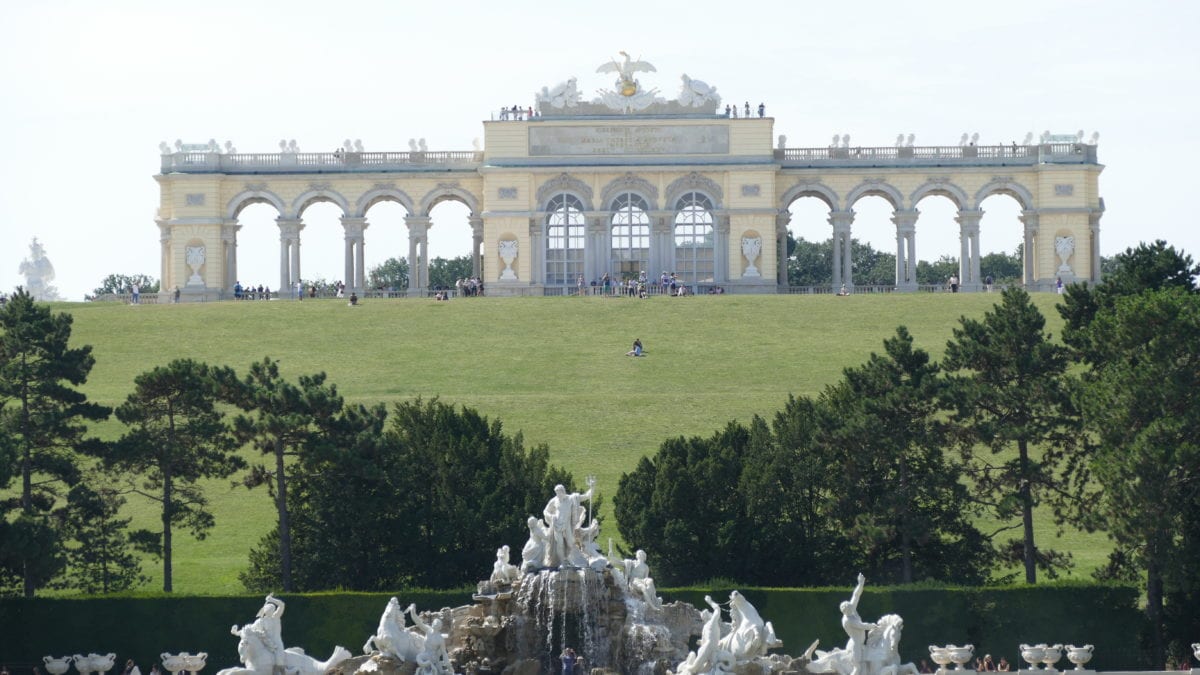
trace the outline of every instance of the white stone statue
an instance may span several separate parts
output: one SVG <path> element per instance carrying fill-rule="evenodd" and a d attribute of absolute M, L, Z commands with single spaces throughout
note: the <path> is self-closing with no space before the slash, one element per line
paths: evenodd
<path fill-rule="evenodd" d="M 702 81 L 690 78 L 687 74 L 681 74 L 682 86 L 677 102 L 686 107 L 715 107 L 719 106 L 721 99 L 715 88 Z"/>
<path fill-rule="evenodd" d="M 696 650 L 689 653 L 685 661 L 674 671 L 676 675 L 706 675 L 712 673 L 733 673 L 736 665 L 733 655 L 720 647 L 722 631 L 722 618 L 720 606 L 708 595 L 704 599 L 711 609 L 701 613 L 704 620 L 701 637 Z"/>
<path fill-rule="evenodd" d="M 541 91 L 535 95 L 537 102 L 548 104 L 551 108 L 562 109 L 576 107 L 580 101 L 580 93 L 577 87 L 577 81 L 575 77 L 571 77 L 565 82 L 559 84 L 552 88 L 543 87 Z"/>
<path fill-rule="evenodd" d="M 173 154 L 171 147 L 165 142 L 160 142 L 159 147 L 161 155 L 169 155 Z"/>
<path fill-rule="evenodd" d="M 510 548 L 507 544 L 496 550 L 496 559 L 490 579 L 493 584 L 503 584 L 510 585 L 520 578 L 520 570 L 514 565 L 510 564 Z"/>
<path fill-rule="evenodd" d="M 876 624 L 863 621 L 858 613 L 857 607 L 865 585 L 865 577 L 860 573 L 857 579 L 857 584 L 850 599 L 841 603 L 839 608 L 842 613 L 842 625 L 848 636 L 848 641 L 845 649 L 836 648 L 828 652 L 816 651 L 817 658 L 806 666 L 810 673 L 838 673 L 838 675 L 870 675 L 865 668 L 865 651 L 867 631 L 877 628 Z"/>
<path fill-rule="evenodd" d="M 424 634 L 423 646 L 416 659 L 418 675 L 453 675 L 453 671 L 446 646 L 446 640 L 450 635 L 441 633 L 442 625 L 441 619 L 435 619 L 431 625 L 425 623 L 417 613 L 414 606 L 410 605 L 409 613 L 416 628 Z"/>
<path fill-rule="evenodd" d="M 499 255 L 506 265 L 498 278 L 502 281 L 513 281 L 517 280 L 517 276 L 512 268 L 513 261 L 517 258 L 519 245 L 517 240 L 500 240 L 498 243 L 498 251 Z"/>
<path fill-rule="evenodd" d="M 418 152 L 417 142 L 415 138 L 410 138 L 408 142 L 409 150 L 411 152 Z"/>
<path fill-rule="evenodd" d="M 643 600 L 651 607 L 655 609 L 662 609 L 662 599 L 657 597 L 654 581 L 650 576 L 650 572 L 645 551 L 638 549 L 635 555 L 635 559 L 624 559 L 623 572 L 631 591 Z"/>
<path fill-rule="evenodd" d="M 1055 238 L 1055 251 L 1061 262 L 1057 272 L 1063 274 L 1071 274 L 1072 270 L 1068 262 L 1074 251 L 1074 237 L 1069 236 L 1059 236 Z"/>
<path fill-rule="evenodd" d="M 547 557 L 549 546 L 549 528 L 542 520 L 534 516 L 530 516 L 527 520 L 530 536 L 522 550 L 522 558 L 521 571 L 527 573 L 548 566 Z"/>
<path fill-rule="evenodd" d="M 427 151 L 427 147 L 425 138 L 421 137 L 423 138 L 418 139 L 418 145 L 419 151 L 423 153 Z"/>
<path fill-rule="evenodd" d="M 761 252 L 762 241 L 761 237 L 743 237 L 741 244 L 742 252 L 747 260 L 747 266 L 742 277 L 760 277 L 759 269 L 755 265 L 755 261 L 759 256 Z"/>
<path fill-rule="evenodd" d="M 776 637 L 774 629 L 770 622 L 764 622 L 756 609 L 736 590 L 730 593 L 730 614 L 731 618 L 730 631 L 720 640 L 720 648 L 731 653 L 737 663 L 744 663 L 766 655 L 769 649 L 782 646 L 782 642 Z"/>
<path fill-rule="evenodd" d="M 1033 144 L 1033 140 L 1034 134 L 1030 130 L 1025 136 L 1022 142 L 1022 145 L 1028 146 Z"/>
<path fill-rule="evenodd" d="M 600 73 L 611 72 L 618 73 L 614 91 L 600 90 L 600 97 L 595 101 L 614 110 L 627 111 L 643 110 L 654 104 L 662 102 L 656 95 L 657 89 L 644 90 L 634 76 L 635 72 L 656 72 L 654 66 L 645 61 L 633 60 L 625 51 L 619 52 L 624 58 L 622 62 L 613 60 L 600 66 L 596 72 Z"/>
<path fill-rule="evenodd" d="M 864 656 L 867 672 L 873 675 L 919 675 L 919 669 L 912 663 L 901 663 L 898 647 L 904 622 L 899 615 L 889 614 L 878 619 L 876 628 L 870 631 L 867 639 Z"/>
<path fill-rule="evenodd" d="M 787 136 L 782 134 L 778 136 L 778 140 L 777 149 L 781 150 L 785 150 L 787 146 Z"/>
<path fill-rule="evenodd" d="M 45 254 L 44 249 L 35 236 L 30 243 L 30 257 L 21 262 L 18 272 L 26 278 L 25 289 L 35 300 L 48 301 L 59 299 L 57 289 L 49 283 L 55 278 L 54 267 Z"/>
<path fill-rule="evenodd" d="M 555 485 L 555 496 L 550 499 L 544 509 L 543 515 L 548 527 L 549 544 L 548 549 L 548 566 L 558 566 L 572 563 L 572 552 L 578 550 L 576 531 L 577 525 L 587 515 L 582 503 L 591 500 L 594 491 L 591 487 L 584 493 L 568 493 L 563 485 Z"/>
<path fill-rule="evenodd" d="M 424 638 L 407 628 L 404 611 L 415 611 L 415 605 L 411 605 L 406 609 L 401 609 L 398 598 L 391 597 L 381 617 L 376 633 L 367 640 L 363 647 L 363 654 L 369 654 L 376 651 L 382 654 L 389 655 L 405 662 L 416 662 L 417 656 L 424 645 Z"/>
<path fill-rule="evenodd" d="M 192 274 L 185 285 L 189 286 L 199 286 L 203 287 L 205 284 L 203 278 L 199 275 L 199 270 L 204 264 L 206 260 L 206 248 L 201 244 L 200 246 L 187 246 L 185 253 L 185 260 L 187 264 L 192 270 Z"/>
<path fill-rule="evenodd" d="M 234 667 L 221 670 L 215 675 L 274 675 L 277 667 L 288 675 L 323 675 L 328 669 L 349 658 L 351 652 L 340 646 L 335 647 L 333 655 L 326 661 L 318 661 L 308 656 L 299 648 L 284 649 L 281 633 L 281 619 L 286 605 L 272 595 L 268 595 L 254 622 L 240 628 L 235 624 L 231 629 L 231 634 L 239 637 L 238 652 L 244 667 Z"/>

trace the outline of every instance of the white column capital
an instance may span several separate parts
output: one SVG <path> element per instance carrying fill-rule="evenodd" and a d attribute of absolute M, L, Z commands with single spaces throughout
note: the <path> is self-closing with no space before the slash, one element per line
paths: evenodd
<path fill-rule="evenodd" d="M 1018 218 L 1025 226 L 1026 231 L 1035 231 L 1038 229 L 1040 221 L 1040 212 L 1036 210 L 1023 210 Z"/>
<path fill-rule="evenodd" d="M 409 230 L 410 234 L 410 238 L 421 239 L 427 234 L 427 231 L 433 222 L 429 216 L 405 216 L 405 223 Z"/>
<path fill-rule="evenodd" d="M 964 232 L 978 232 L 979 225 L 984 213 L 982 210 L 974 209 L 959 210 L 955 219 L 960 225 Z"/>
<path fill-rule="evenodd" d="M 894 211 L 891 220 L 896 225 L 898 233 L 907 233 L 915 230 L 915 225 L 919 217 L 920 213 L 917 209 L 907 209 Z"/>
<path fill-rule="evenodd" d="M 297 239 L 301 230 L 304 229 L 305 224 L 300 218 L 288 218 L 280 217 L 275 220 L 281 232 L 281 238 Z"/>
<path fill-rule="evenodd" d="M 344 229 L 344 233 L 347 240 L 354 239 L 362 239 L 365 229 L 370 225 L 365 217 L 341 217 L 341 223 Z"/>
<path fill-rule="evenodd" d="M 846 210 L 844 211 L 831 211 L 828 221 L 833 227 L 835 233 L 842 233 L 849 232 L 856 213 L 852 210 Z"/>
<path fill-rule="evenodd" d="M 792 216 L 790 211 L 784 210 L 777 213 L 775 219 L 777 234 L 786 234 L 787 228 L 790 223 Z"/>

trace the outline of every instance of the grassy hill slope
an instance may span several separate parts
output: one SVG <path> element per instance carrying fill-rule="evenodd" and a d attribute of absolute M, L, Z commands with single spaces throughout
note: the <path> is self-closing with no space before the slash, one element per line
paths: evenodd
<path fill-rule="evenodd" d="M 859 364 L 902 324 L 908 326 L 918 344 L 939 359 L 960 315 L 981 316 L 1000 296 L 983 294 L 918 294 L 865 296 L 710 296 L 637 300 L 622 298 L 478 298 L 449 301 L 375 300 L 352 308 L 340 301 L 287 301 L 169 305 L 68 304 L 57 307 L 75 316 L 74 344 L 92 344 L 97 363 L 84 390 L 95 401 L 117 406 L 131 390 L 133 378 L 142 371 L 184 356 L 239 369 L 268 355 L 279 360 L 287 377 L 323 370 L 349 401 L 373 402 L 437 396 L 501 420 L 508 432 L 523 431 L 527 445 L 547 443 L 553 460 L 581 477 L 596 474 L 601 493 L 611 498 L 620 476 L 669 436 L 709 435 L 729 420 L 774 415 L 790 394 L 815 394 L 838 378 L 843 367 Z M 267 492 L 233 488 L 227 479 L 210 486 L 218 526 L 204 542 L 178 536 L 174 587 L 182 593 L 225 593 L 241 591 L 235 574 L 246 565 L 246 553 L 274 523 Z M 1071 533 L 1067 541 L 1050 541 L 1054 528 L 1047 522 L 1043 523 L 1041 544 L 1074 552 L 1082 575 L 1102 563 L 1108 548 L 1102 537 Z M 1056 336 L 1061 327 L 1052 295 L 1036 295 L 1035 299 Z M 150 506 L 130 499 L 137 522 L 151 523 L 156 517 Z M 635 337 L 642 340 L 648 356 L 638 359 L 623 356 Z M 112 421 L 98 431 L 111 438 L 121 431 Z M 154 562 L 146 561 L 156 578 L 149 590 L 161 585 Z M 611 518 L 603 536 L 617 536 Z"/>

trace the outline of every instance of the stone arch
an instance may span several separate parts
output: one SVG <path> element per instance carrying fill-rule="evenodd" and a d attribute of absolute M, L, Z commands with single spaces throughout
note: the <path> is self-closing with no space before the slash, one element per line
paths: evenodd
<path fill-rule="evenodd" d="M 723 208 L 723 190 L 716 182 L 696 172 L 692 172 L 677 179 L 668 185 L 665 192 L 664 207 L 674 210 L 680 198 L 690 192 L 700 192 L 709 198 L 715 209 Z"/>
<path fill-rule="evenodd" d="M 974 202 L 974 209 L 980 210 L 982 202 L 988 197 L 994 194 L 1002 194 L 1012 197 L 1018 201 L 1023 210 L 1036 209 L 1035 201 L 1031 192 L 1017 181 L 1009 177 L 995 177 L 976 192 Z"/>
<path fill-rule="evenodd" d="M 273 206 L 281 217 L 288 217 L 287 210 L 285 203 L 278 195 L 262 186 L 247 186 L 247 189 L 233 197 L 227 204 L 226 213 L 226 219 L 235 220 L 241 211 L 247 206 L 258 203 L 264 203 Z"/>
<path fill-rule="evenodd" d="M 929 178 L 925 183 L 916 188 L 910 195 L 910 203 L 914 209 L 920 200 L 928 196 L 942 196 L 952 200 L 959 211 L 969 209 L 970 199 L 964 190 L 945 177 Z"/>
<path fill-rule="evenodd" d="M 415 215 L 414 203 L 411 197 L 404 191 L 389 185 L 378 185 L 360 196 L 355 205 L 354 217 L 365 217 L 366 212 L 375 204 L 386 201 L 396 202 L 403 206 L 409 215 Z"/>
<path fill-rule="evenodd" d="M 298 218 L 302 216 L 303 211 L 313 204 L 320 202 L 329 202 L 337 205 L 345 216 L 351 215 L 352 211 L 348 200 L 341 194 L 328 185 L 314 185 L 295 199 L 292 204 L 292 214 Z"/>
<path fill-rule="evenodd" d="M 420 201 L 418 216 L 428 217 L 432 208 L 444 201 L 458 201 L 466 205 L 472 214 L 480 213 L 478 198 L 473 194 L 456 183 L 440 183 L 430 191 Z"/>
<path fill-rule="evenodd" d="M 635 193 L 645 199 L 650 211 L 654 211 L 658 209 L 657 201 L 658 197 L 658 189 L 645 179 L 635 175 L 631 171 L 608 183 L 601 192 L 600 207 L 606 210 L 619 195 L 629 192 Z"/>
<path fill-rule="evenodd" d="M 804 182 L 794 185 L 785 192 L 781 201 L 781 210 L 785 212 L 789 210 L 791 204 L 801 197 L 808 196 L 816 197 L 827 204 L 831 212 L 838 210 L 838 199 L 836 193 L 829 187 L 819 182 Z"/>
<path fill-rule="evenodd" d="M 593 210 L 592 200 L 593 194 L 592 188 L 582 181 L 566 173 L 562 173 L 539 186 L 536 194 L 537 206 L 539 210 L 545 210 L 550 200 L 557 194 L 564 192 L 572 194 L 580 200 L 584 207 L 585 212 Z"/>
<path fill-rule="evenodd" d="M 847 196 L 845 203 L 846 209 L 852 209 L 855 203 L 860 199 L 867 196 L 880 196 L 887 200 L 892 206 L 894 210 L 900 210 L 904 208 L 904 199 L 898 189 L 888 183 L 885 179 L 874 178 L 865 180 L 853 189 Z"/>

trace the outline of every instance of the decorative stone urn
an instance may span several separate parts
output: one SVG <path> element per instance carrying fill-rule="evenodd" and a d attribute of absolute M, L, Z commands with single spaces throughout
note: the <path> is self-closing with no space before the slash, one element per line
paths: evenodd
<path fill-rule="evenodd" d="M 1191 645 L 1194 651 L 1194 656 L 1199 664 L 1200 662 L 1200 641 Z"/>
<path fill-rule="evenodd" d="M 45 669 L 51 675 L 63 675 L 68 671 L 73 660 L 71 656 L 66 656 L 59 658 L 49 656 L 44 656 L 43 658 Z"/>
<path fill-rule="evenodd" d="M 1042 662 L 1045 664 L 1045 670 L 1055 670 L 1054 666 L 1061 659 L 1063 654 L 1062 649 L 1063 645 L 1059 644 L 1044 647 Z"/>
<path fill-rule="evenodd" d="M 1025 644 L 1020 644 L 1020 650 L 1021 656 L 1029 665 L 1029 669 L 1034 669 L 1037 664 L 1041 663 L 1045 652 L 1046 644 L 1032 646 Z"/>
<path fill-rule="evenodd" d="M 1091 660 L 1093 653 L 1094 645 L 1086 645 L 1079 647 L 1072 645 L 1066 645 L 1066 655 L 1068 660 L 1075 665 L 1075 670 L 1084 670 L 1083 666 Z"/>
<path fill-rule="evenodd" d="M 505 265 L 505 267 L 499 278 L 503 281 L 517 281 L 517 277 L 511 266 L 518 255 L 518 242 L 515 240 L 501 240 L 498 244 L 498 252 Z"/>
<path fill-rule="evenodd" d="M 203 669 L 206 664 L 207 653 L 201 652 L 190 656 L 186 653 L 181 654 L 184 664 L 184 669 L 194 675 Z"/>
<path fill-rule="evenodd" d="M 91 653 L 86 656 L 75 654 L 73 658 L 76 669 L 82 674 L 89 673 L 105 673 L 114 666 L 116 657 L 115 653 L 111 653 L 104 655 Z"/>
<path fill-rule="evenodd" d="M 165 652 L 160 655 L 165 670 L 166 670 L 174 675 L 187 669 L 186 666 L 186 659 L 190 656 L 188 652 L 183 652 L 174 655 Z"/>
<path fill-rule="evenodd" d="M 934 645 L 930 645 L 929 650 L 931 658 L 938 666 L 938 671 L 944 671 L 946 666 L 952 662 L 952 659 L 948 647 L 942 647 Z"/>
<path fill-rule="evenodd" d="M 762 245 L 762 237 L 743 237 L 741 242 L 742 246 L 742 251 L 747 260 L 747 266 L 743 273 L 743 277 L 759 277 L 760 273 L 755 264 L 755 260 L 759 257 Z"/>
<path fill-rule="evenodd" d="M 956 670 L 965 670 L 965 664 L 971 660 L 974 648 L 972 644 L 968 644 L 960 647 L 949 643 L 946 648 L 952 661 L 956 664 Z"/>

